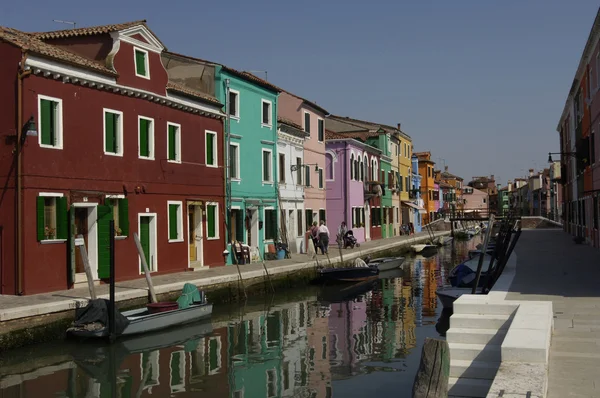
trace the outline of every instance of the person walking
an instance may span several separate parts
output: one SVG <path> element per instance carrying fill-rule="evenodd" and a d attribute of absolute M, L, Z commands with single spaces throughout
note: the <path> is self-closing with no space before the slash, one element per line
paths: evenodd
<path fill-rule="evenodd" d="M 321 220 L 320 225 L 318 229 L 319 237 L 319 243 L 321 248 L 322 254 L 326 254 L 328 252 L 329 236 L 330 234 L 328 228 L 325 224 L 325 220 Z"/>
<path fill-rule="evenodd" d="M 316 254 L 318 253 L 319 241 L 319 233 L 318 231 L 319 229 L 317 225 L 317 221 L 314 221 L 311 226 L 309 230 L 312 242 L 313 242 L 315 253 Z"/>
<path fill-rule="evenodd" d="M 338 245 L 340 248 L 344 246 L 344 239 L 345 235 L 347 232 L 347 227 L 345 221 L 342 221 L 340 226 L 338 229 L 337 237 L 337 241 Z"/>

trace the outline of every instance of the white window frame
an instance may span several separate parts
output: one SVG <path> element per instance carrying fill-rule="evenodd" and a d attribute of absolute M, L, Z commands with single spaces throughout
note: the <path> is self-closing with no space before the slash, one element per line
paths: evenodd
<path fill-rule="evenodd" d="M 312 133 L 313 132 L 308 132 L 307 131 L 306 128 L 306 114 L 310 115 L 309 116 L 309 130 L 310 128 L 310 123 L 312 118 L 310 112 L 304 110 L 302 116 L 302 124 L 304 132 L 307 132 L 309 136 L 306 136 L 306 139 L 311 139 Z"/>
<path fill-rule="evenodd" d="M 150 75 L 149 58 L 149 54 L 147 50 L 137 47 L 134 46 L 133 50 L 134 62 L 134 70 L 135 76 L 150 80 Z M 138 74 L 137 69 L 137 67 L 136 50 L 145 54 L 145 68 L 147 75 L 142 75 Z"/>
<path fill-rule="evenodd" d="M 185 351 L 183 350 L 174 351 L 170 353 L 169 369 L 170 375 L 170 390 L 173 394 L 185 391 L 186 377 L 186 363 L 187 359 Z M 178 365 L 180 373 L 182 383 L 178 384 L 173 384 L 173 377 L 172 370 L 173 360 L 174 354 L 180 354 L 180 359 Z"/>
<path fill-rule="evenodd" d="M 103 152 L 105 155 L 123 157 L 124 150 L 123 145 L 123 113 L 124 112 L 107 108 L 103 108 Z M 118 115 L 118 120 L 117 145 L 118 149 L 117 153 L 106 152 L 106 119 L 105 117 L 106 113 L 110 113 Z"/>
<path fill-rule="evenodd" d="M 261 179 L 263 184 L 273 184 L 273 176 L 272 157 L 273 151 L 270 149 L 262 148 L 261 155 L 261 171 L 262 169 Z M 270 161 L 269 180 L 264 180 L 264 173 L 265 169 L 264 160 L 264 153 L 268 151 Z"/>
<path fill-rule="evenodd" d="M 317 142 L 324 144 L 325 142 L 325 127 L 324 120 L 321 118 L 317 117 Z M 323 140 L 319 140 L 319 122 L 321 122 L 323 126 Z"/>
<path fill-rule="evenodd" d="M 137 133 L 138 143 L 138 158 L 146 160 L 155 160 L 155 142 L 154 138 L 155 130 L 155 123 L 154 119 L 144 116 L 138 115 L 137 126 L 138 135 Z M 140 127 L 140 122 L 142 119 L 150 121 L 150 126 L 148 136 L 149 156 L 141 156 L 141 143 L 140 138 L 141 134 Z"/>
<path fill-rule="evenodd" d="M 216 132 L 214 131 L 209 130 L 205 130 L 205 147 L 204 149 L 205 163 L 206 167 L 217 168 L 219 163 L 218 154 L 218 145 L 217 140 L 218 136 Z M 207 140 L 206 138 L 209 134 L 214 135 L 213 146 L 213 148 L 214 164 L 208 164 L 206 158 Z"/>
<path fill-rule="evenodd" d="M 44 197 L 57 198 L 64 197 L 63 193 L 41 192 L 39 194 L 38 192 L 38 197 Z M 66 239 L 60 239 L 54 238 L 56 239 L 44 239 L 40 241 L 41 244 L 58 243 L 62 243 L 66 242 Z M 55 222 L 56 226 L 58 224 L 58 220 L 56 218 Z M 57 210 L 55 205 L 55 207 L 55 213 Z M 57 214 L 55 214 L 55 219 L 57 216 Z"/>
<path fill-rule="evenodd" d="M 219 220 L 220 219 L 219 212 L 219 203 L 217 202 L 206 202 L 206 213 L 208 210 L 208 206 L 215 206 L 215 237 L 210 237 L 209 234 L 209 228 L 207 215 L 206 218 L 205 226 L 206 230 L 206 239 L 209 240 L 216 240 L 220 239 L 220 235 Z"/>
<path fill-rule="evenodd" d="M 261 126 L 264 127 L 271 129 L 273 124 L 272 122 L 272 118 L 273 112 L 272 105 L 273 107 L 272 101 L 261 99 Z M 266 125 L 263 121 L 264 117 L 263 111 L 264 113 L 263 107 L 265 103 L 269 105 L 269 109 L 268 122 Z"/>
<path fill-rule="evenodd" d="M 335 158 L 333 154 L 329 151 L 326 152 L 326 157 L 327 155 L 331 156 L 331 164 L 330 162 L 332 178 L 330 179 L 327 178 L 327 174 L 325 174 L 325 181 L 335 181 L 335 169 L 334 164 Z M 325 167 L 327 163 L 328 162 L 325 162 Z M 362 161 L 362 156 L 361 159 Z"/>
<path fill-rule="evenodd" d="M 237 90 L 229 89 L 229 92 L 234 94 L 236 95 L 236 99 L 235 103 L 236 107 L 236 114 L 234 115 L 230 115 L 230 118 L 234 119 L 239 121 L 240 117 L 240 92 Z M 229 101 L 229 98 L 226 100 Z"/>
<path fill-rule="evenodd" d="M 240 161 L 241 157 L 240 152 L 240 144 L 238 143 L 231 142 L 229 145 L 237 148 L 236 159 L 237 157 L 236 173 L 237 177 L 230 177 L 231 181 L 241 181 L 241 172 Z M 232 154 L 231 153 L 230 151 L 228 155 Z"/>
<path fill-rule="evenodd" d="M 317 177 L 318 179 L 318 189 L 322 189 L 321 190 L 325 189 L 325 183 L 326 185 L 325 178 L 324 169 L 320 167 L 318 167 Z M 320 186 L 321 184 L 322 182 L 322 186 Z"/>
<path fill-rule="evenodd" d="M 170 229 L 171 229 L 170 208 L 171 205 L 177 205 L 179 206 L 177 214 L 177 221 L 176 219 L 177 224 L 178 238 L 176 239 L 172 239 L 168 238 L 168 243 L 182 242 L 184 241 L 183 230 L 183 201 L 167 201 L 167 217 L 168 225 L 167 236 L 169 236 Z"/>
<path fill-rule="evenodd" d="M 208 375 L 213 375 L 218 374 L 222 367 L 222 359 L 221 354 L 222 348 L 222 344 L 220 336 L 216 336 L 214 337 L 210 337 L 207 342 L 207 350 L 210 358 L 210 341 L 214 339 L 217 343 L 217 366 L 215 369 L 207 371 Z M 208 363 L 208 367 L 210 368 L 210 363 Z"/>
<path fill-rule="evenodd" d="M 137 213 L 138 216 L 137 233 L 140 234 L 141 224 L 141 217 L 150 217 L 151 219 L 149 229 L 150 234 L 149 239 L 153 242 L 153 246 L 150 247 L 151 254 L 154 254 L 156 261 L 154 264 L 148 263 L 149 259 L 146 259 L 149 269 L 150 273 L 158 272 L 158 217 L 157 213 Z M 140 275 L 144 273 L 142 264 L 141 263 L 141 259 L 138 255 L 139 269 L 139 273 Z M 152 265 L 154 265 L 154 270 L 152 270 Z"/>
<path fill-rule="evenodd" d="M 45 148 L 61 150 L 63 149 L 63 104 L 62 99 L 39 94 L 38 97 L 38 118 L 37 122 L 38 126 L 38 142 L 40 147 Z M 47 100 L 52 101 L 57 103 L 57 111 L 58 115 L 55 128 L 57 132 L 55 139 L 56 145 L 52 145 L 42 144 L 42 132 L 41 128 L 42 124 L 41 109 L 41 100 Z"/>
<path fill-rule="evenodd" d="M 167 138 L 167 161 L 170 163 L 176 163 L 180 164 L 182 160 L 181 153 L 181 140 L 182 134 L 181 129 L 181 125 L 177 123 L 171 122 L 167 122 L 167 132 L 166 130 Z M 175 142 L 176 158 L 175 160 L 169 160 L 169 127 L 171 126 L 176 127 L 177 130 Z"/>

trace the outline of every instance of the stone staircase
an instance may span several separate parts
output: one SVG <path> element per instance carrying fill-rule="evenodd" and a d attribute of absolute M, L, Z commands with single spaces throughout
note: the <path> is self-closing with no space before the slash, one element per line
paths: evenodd
<path fill-rule="evenodd" d="M 450 327 L 446 336 L 449 344 L 451 361 L 450 366 L 449 397 L 486 397 L 502 361 L 502 354 L 501 347 L 516 310 L 516 305 L 493 304 L 477 301 L 469 302 L 465 300 L 461 300 L 454 303 L 454 312 L 450 319 Z"/>

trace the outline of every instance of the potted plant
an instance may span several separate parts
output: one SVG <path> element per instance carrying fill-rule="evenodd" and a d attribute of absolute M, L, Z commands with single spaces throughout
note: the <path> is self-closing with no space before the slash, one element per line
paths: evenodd
<path fill-rule="evenodd" d="M 54 239 L 56 231 L 55 228 L 52 228 L 48 226 L 46 226 L 44 231 L 45 235 L 45 237 L 47 240 Z"/>

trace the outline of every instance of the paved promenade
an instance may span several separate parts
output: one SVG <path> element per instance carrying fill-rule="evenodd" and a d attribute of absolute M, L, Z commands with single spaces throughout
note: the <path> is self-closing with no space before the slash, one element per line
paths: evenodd
<path fill-rule="evenodd" d="M 553 302 L 554 316 L 554 331 L 551 343 L 549 365 L 548 398 L 585 397 L 600 397 L 600 250 L 584 245 L 578 245 L 573 242 L 572 237 L 561 230 L 532 230 L 523 232 L 516 248 L 517 258 L 517 272 L 506 300 L 549 300 Z"/>
<path fill-rule="evenodd" d="M 44 294 L 24 296 L 0 296 L 0 335 L 3 330 L 1 322 L 68 310 L 74 308 L 79 303 L 86 302 L 89 297 L 88 287 L 85 283 L 83 286 L 73 289 Z M 182 289 L 184 283 L 189 282 L 201 287 L 238 281 L 237 267 L 232 266 L 207 269 L 200 271 L 190 271 L 151 277 L 157 294 L 174 292 Z M 345 261 L 358 257 L 363 257 L 368 254 L 403 246 L 426 240 L 429 236 L 427 232 L 423 232 L 410 236 L 402 236 L 365 242 L 358 248 L 341 250 Z M 271 261 L 266 262 L 267 269 L 271 275 L 300 271 L 316 266 L 314 257 L 304 254 L 296 254 L 290 259 Z M 149 291 L 144 277 L 138 279 L 116 283 L 116 297 L 118 301 L 147 297 Z M 240 266 L 244 280 L 263 276 L 265 271 L 261 262 Z M 330 262 L 335 263 L 340 261 L 340 253 L 335 242 L 329 251 L 329 259 L 325 256 L 319 254 L 317 258 L 321 266 Z M 108 298 L 109 288 L 107 284 L 96 286 L 96 293 L 99 298 Z M 449 232 L 436 232 L 436 236 L 449 234 Z"/>

